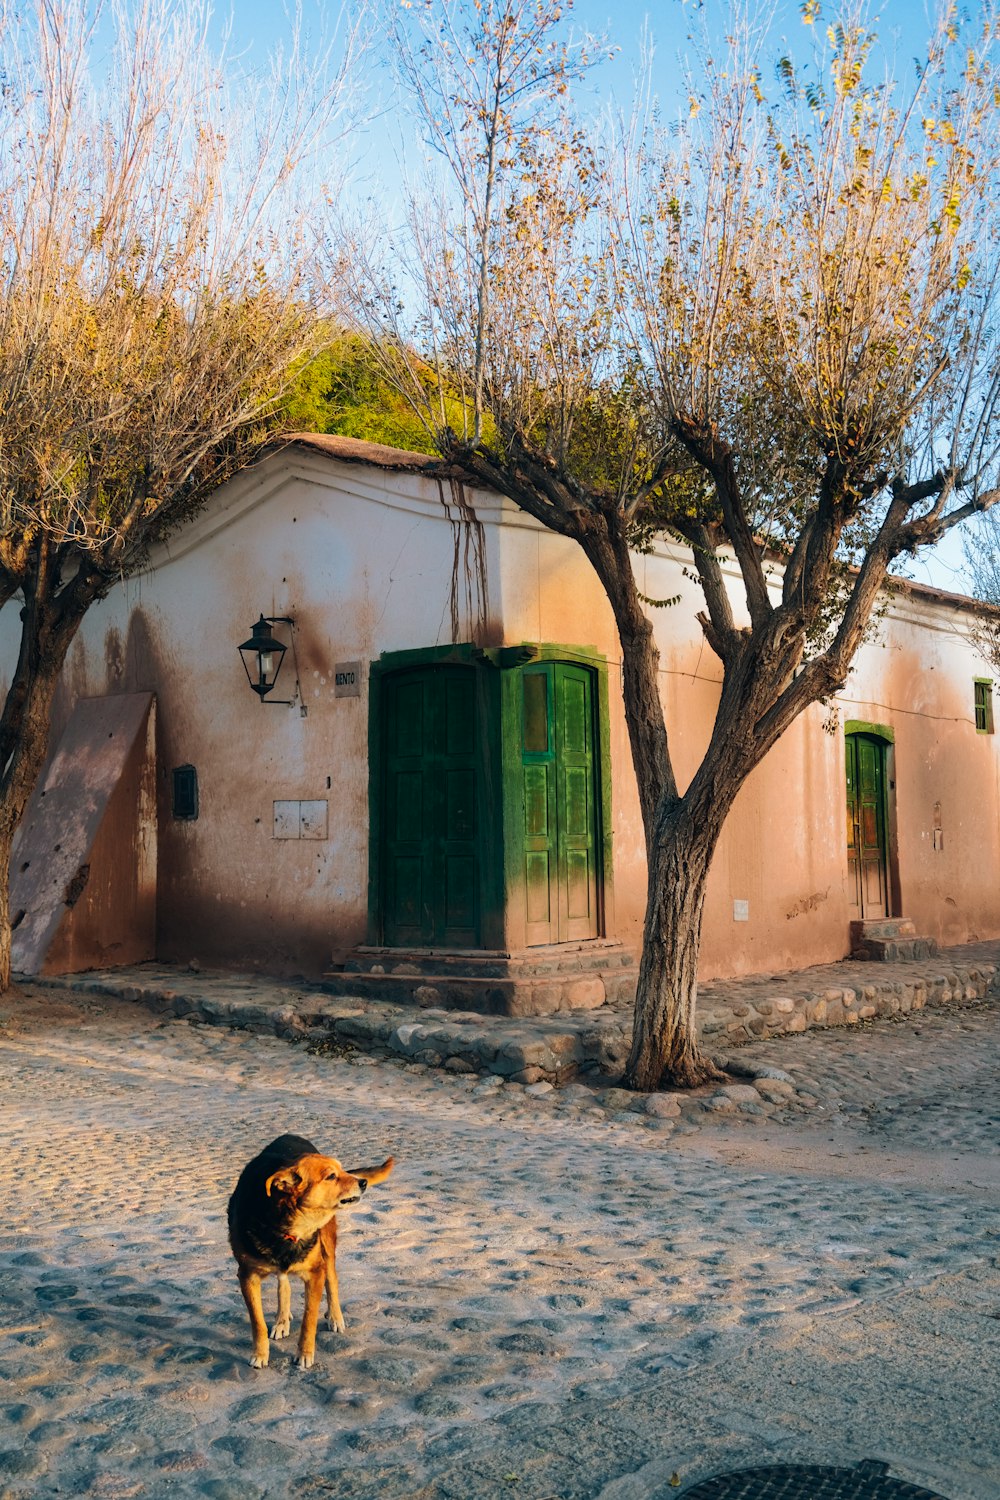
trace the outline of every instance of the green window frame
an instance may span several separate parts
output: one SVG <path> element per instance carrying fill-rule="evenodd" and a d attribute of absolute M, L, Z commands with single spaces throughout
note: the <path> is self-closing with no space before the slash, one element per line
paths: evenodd
<path fill-rule="evenodd" d="M 992 679 L 976 678 L 974 682 L 974 714 L 975 726 L 977 733 L 990 735 L 994 734 L 994 717 L 993 710 Z"/>

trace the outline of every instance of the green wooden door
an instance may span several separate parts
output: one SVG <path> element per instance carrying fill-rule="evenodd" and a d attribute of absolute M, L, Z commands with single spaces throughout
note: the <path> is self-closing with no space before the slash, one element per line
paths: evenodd
<path fill-rule="evenodd" d="M 475 671 L 463 666 L 439 665 L 390 675 L 384 687 L 384 769 L 383 942 L 393 946 L 477 947 L 480 940 L 480 819 L 477 812 L 481 777 L 481 754 Z"/>
<path fill-rule="evenodd" d="M 848 865 L 849 869 L 849 898 L 852 906 L 858 909 L 861 919 L 872 920 L 888 916 L 887 871 L 885 743 L 869 734 L 853 733 L 846 736 Z"/>
<path fill-rule="evenodd" d="M 594 684 L 592 671 L 575 665 L 551 661 L 523 669 L 521 684 L 521 734 L 524 801 L 524 862 L 527 945 L 537 945 L 596 937 L 599 932 L 599 886 L 596 781 Z"/>

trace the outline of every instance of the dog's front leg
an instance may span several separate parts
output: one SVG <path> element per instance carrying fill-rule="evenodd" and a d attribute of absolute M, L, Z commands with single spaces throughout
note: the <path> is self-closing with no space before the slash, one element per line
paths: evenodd
<path fill-rule="evenodd" d="M 279 1273 L 278 1280 L 278 1309 L 277 1320 L 271 1330 L 271 1339 L 279 1340 L 287 1336 L 290 1330 L 291 1318 L 291 1294 L 289 1277 L 284 1273 Z"/>
<path fill-rule="evenodd" d="M 317 1326 L 322 1297 L 324 1278 L 323 1266 L 321 1262 L 304 1275 L 305 1287 L 305 1308 L 302 1320 L 299 1339 L 297 1365 L 306 1370 L 312 1366 L 314 1359 Z"/>
<path fill-rule="evenodd" d="M 257 1272 L 240 1268 L 239 1283 L 250 1317 L 253 1340 L 253 1353 L 250 1363 L 253 1368 L 265 1368 L 269 1361 L 269 1347 L 266 1321 L 263 1313 L 260 1276 Z"/>

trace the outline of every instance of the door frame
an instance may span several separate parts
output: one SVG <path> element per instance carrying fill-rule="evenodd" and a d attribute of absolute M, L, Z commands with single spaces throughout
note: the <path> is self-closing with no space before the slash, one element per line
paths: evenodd
<path fill-rule="evenodd" d="M 896 767 L 895 732 L 892 726 L 868 721 L 846 720 L 844 724 L 844 765 L 842 770 L 841 785 L 846 788 L 846 739 L 852 735 L 867 735 L 882 742 L 884 750 L 884 768 L 882 802 L 882 816 L 885 846 L 886 918 L 898 917 L 902 911 L 900 887 L 896 806 Z M 849 910 L 861 912 L 861 907 L 855 907 L 849 902 Z"/>

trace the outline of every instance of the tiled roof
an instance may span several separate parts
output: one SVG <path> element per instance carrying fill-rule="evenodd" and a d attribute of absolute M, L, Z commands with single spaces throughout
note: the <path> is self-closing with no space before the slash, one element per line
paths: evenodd
<path fill-rule="evenodd" d="M 412 470 L 443 474 L 449 472 L 449 467 L 439 456 L 415 452 L 334 434 L 300 432 L 285 435 L 270 448 L 294 443 L 311 448 L 343 461 L 370 465 L 388 470 Z"/>

